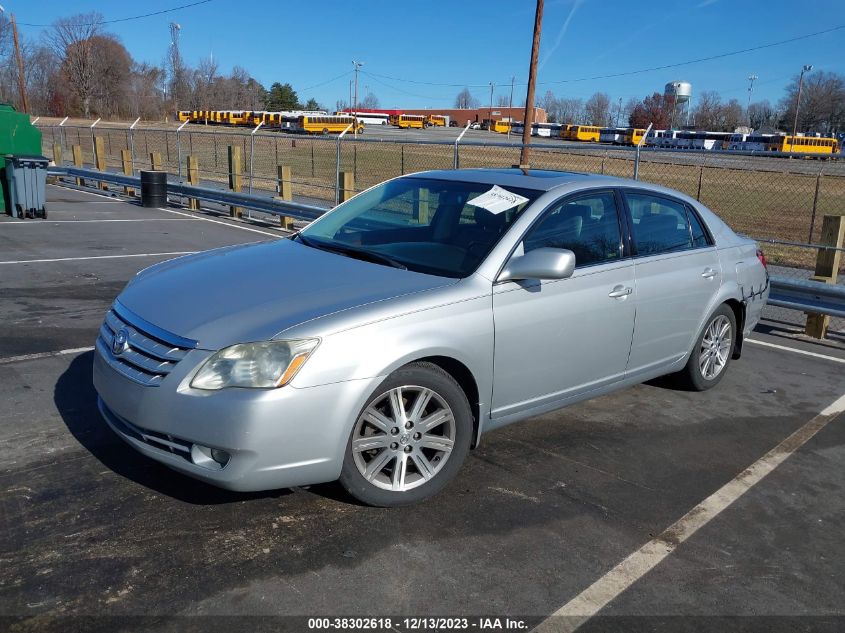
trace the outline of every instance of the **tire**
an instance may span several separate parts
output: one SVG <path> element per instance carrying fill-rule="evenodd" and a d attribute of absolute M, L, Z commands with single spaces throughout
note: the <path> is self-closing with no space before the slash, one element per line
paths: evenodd
<path fill-rule="evenodd" d="M 707 320 L 703 329 L 697 338 L 685 368 L 676 375 L 684 386 L 695 391 L 705 391 L 717 385 L 723 378 L 731 361 L 737 338 L 736 319 L 733 311 L 727 304 L 722 304 Z"/>
<path fill-rule="evenodd" d="M 324 128 L 321 133 L 323 135 L 327 135 L 329 131 L 327 128 Z"/>
<path fill-rule="evenodd" d="M 385 379 L 373 393 L 356 419 L 346 447 L 340 482 L 350 495 L 368 505 L 384 507 L 411 505 L 435 495 L 456 475 L 469 450 L 473 428 L 472 412 L 465 393 L 451 376 L 433 363 L 416 362 L 399 369 Z M 426 422 L 432 426 L 422 429 Z"/>

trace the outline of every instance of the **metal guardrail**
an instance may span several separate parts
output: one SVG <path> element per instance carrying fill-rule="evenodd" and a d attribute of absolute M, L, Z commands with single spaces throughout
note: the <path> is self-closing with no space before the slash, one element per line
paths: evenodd
<path fill-rule="evenodd" d="M 845 317 L 845 286 L 824 283 L 818 281 L 794 279 L 774 276 L 770 280 L 771 286 L 768 304 L 775 306 L 813 313 L 839 317 Z"/>
<path fill-rule="evenodd" d="M 771 288 L 768 302 L 770 305 L 812 313 L 841 317 L 845 317 L 845 287 L 811 280 L 799 280 L 773 275 L 770 279 Z M 188 197 L 225 205 L 242 207 L 278 216 L 284 216 L 311 222 L 325 213 L 326 209 L 319 207 L 272 198 L 184 184 L 176 182 L 167 182 L 167 195 Z M 47 169 L 50 176 L 79 178 L 129 187 L 140 188 L 140 178 L 116 173 L 64 166 Z"/>
<path fill-rule="evenodd" d="M 181 196 L 220 204 L 245 208 L 279 216 L 284 216 L 303 221 L 312 221 L 325 213 L 325 208 L 273 198 L 185 184 L 176 182 L 167 182 L 167 195 Z M 66 166 L 55 166 L 48 169 L 48 176 L 78 178 L 140 189 L 140 178 L 117 173 Z"/>

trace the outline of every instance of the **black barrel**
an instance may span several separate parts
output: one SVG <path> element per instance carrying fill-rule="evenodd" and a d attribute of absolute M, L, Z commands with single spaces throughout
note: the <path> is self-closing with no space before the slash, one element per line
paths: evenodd
<path fill-rule="evenodd" d="M 163 171 L 140 171 L 141 189 L 141 201 L 142 207 L 158 208 L 167 206 L 167 172 Z"/>

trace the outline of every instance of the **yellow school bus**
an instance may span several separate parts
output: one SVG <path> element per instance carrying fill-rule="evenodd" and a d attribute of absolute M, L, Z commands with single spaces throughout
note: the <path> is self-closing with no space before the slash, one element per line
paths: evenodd
<path fill-rule="evenodd" d="M 183 122 L 191 120 L 192 111 L 181 110 L 177 112 L 177 117 L 178 121 Z"/>
<path fill-rule="evenodd" d="M 623 134 L 623 144 L 637 146 L 641 141 L 646 130 L 642 128 L 627 128 Z"/>
<path fill-rule="evenodd" d="M 570 124 L 561 124 L 559 133 L 559 137 L 566 140 L 571 140 L 571 131 L 574 125 Z"/>
<path fill-rule="evenodd" d="M 355 128 L 350 128 L 350 132 L 357 131 L 358 134 L 362 134 L 365 126 L 350 116 L 310 116 L 304 115 L 297 118 L 296 124 L 294 130 L 309 134 L 317 134 L 340 133 L 344 131 L 352 122 L 356 123 Z"/>
<path fill-rule="evenodd" d="M 495 120 L 490 123 L 490 130 L 499 133 L 506 134 L 511 130 L 512 122 L 504 120 Z"/>
<path fill-rule="evenodd" d="M 839 144 L 837 139 L 829 137 L 814 137 L 785 135 L 772 137 L 767 148 L 769 151 L 817 154 L 833 154 L 839 152 Z"/>
<path fill-rule="evenodd" d="M 575 125 L 570 128 L 567 139 L 575 141 L 592 142 L 598 142 L 600 135 L 600 128 L 596 126 L 585 126 Z"/>
<path fill-rule="evenodd" d="M 429 115 L 427 119 L 427 124 L 436 127 L 446 127 L 448 123 L 448 117 L 441 115 Z"/>
<path fill-rule="evenodd" d="M 391 125 L 404 129 L 415 128 L 421 129 L 427 127 L 428 124 L 427 117 L 423 115 L 416 115 L 403 114 L 399 115 L 392 115 L 390 119 Z"/>

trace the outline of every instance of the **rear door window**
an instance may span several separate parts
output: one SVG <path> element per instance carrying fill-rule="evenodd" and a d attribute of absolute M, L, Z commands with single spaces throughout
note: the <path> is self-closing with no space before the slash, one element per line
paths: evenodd
<path fill-rule="evenodd" d="M 682 202 L 643 192 L 625 191 L 624 195 L 631 214 L 633 238 L 638 255 L 654 255 L 691 249 L 693 245 L 686 207 Z"/>

